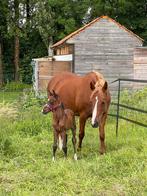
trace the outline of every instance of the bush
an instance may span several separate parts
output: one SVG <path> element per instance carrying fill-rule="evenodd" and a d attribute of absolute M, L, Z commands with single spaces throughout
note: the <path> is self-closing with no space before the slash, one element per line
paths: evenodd
<path fill-rule="evenodd" d="M 3 90 L 8 91 L 23 91 L 25 89 L 30 89 L 31 87 L 32 86 L 24 83 L 18 82 L 9 82 L 11 83 L 7 83 L 4 87 Z"/>
<path fill-rule="evenodd" d="M 48 99 L 44 96 L 40 97 L 42 96 L 38 97 L 40 96 L 36 97 L 35 94 L 35 93 L 31 88 L 30 91 L 25 91 L 23 92 L 23 96 L 21 98 L 21 103 L 24 109 L 34 106 L 41 106 L 45 104 L 47 100 L 45 99 Z"/>
<path fill-rule="evenodd" d="M 140 106 L 144 106 L 146 100 L 147 94 L 147 87 L 142 88 L 144 89 L 137 90 L 133 92 L 131 92 L 127 90 L 122 91 L 120 100 L 122 104 L 123 103 L 124 103 L 128 105 L 129 104 L 138 106 L 142 105 Z"/>

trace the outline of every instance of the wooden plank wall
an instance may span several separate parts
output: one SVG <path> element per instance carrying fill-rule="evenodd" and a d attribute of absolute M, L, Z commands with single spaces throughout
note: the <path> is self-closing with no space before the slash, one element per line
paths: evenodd
<path fill-rule="evenodd" d="M 106 79 L 110 82 L 118 78 L 134 78 L 133 56 L 134 48 L 138 46 L 142 46 L 142 42 L 139 39 L 125 31 L 125 30 L 119 27 L 116 23 L 112 22 L 105 18 L 104 18 L 90 26 L 66 42 L 75 44 L 75 60 L 74 58 L 75 66 L 75 73 L 82 75 L 93 70 L 98 71 L 103 74 Z"/>
<path fill-rule="evenodd" d="M 39 61 L 38 64 L 38 87 L 40 91 L 45 90 L 46 90 L 47 86 L 48 83 L 51 78 L 55 75 L 63 71 L 71 71 L 71 62 L 57 61 Z"/>
<path fill-rule="evenodd" d="M 144 47 L 140 48 L 136 48 L 134 51 L 134 78 L 137 79 L 142 79 L 147 80 L 147 47 Z"/>
<path fill-rule="evenodd" d="M 147 47 L 142 47 L 140 48 L 135 48 L 134 51 L 134 79 L 136 79 L 147 80 Z M 143 84 L 140 83 L 136 84 L 136 87 L 141 87 L 145 85 L 147 86 L 147 84 Z"/>

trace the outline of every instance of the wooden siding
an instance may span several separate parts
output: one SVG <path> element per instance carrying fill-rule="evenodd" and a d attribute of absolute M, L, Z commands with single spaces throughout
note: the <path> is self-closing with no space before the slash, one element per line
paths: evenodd
<path fill-rule="evenodd" d="M 39 61 L 38 64 L 38 90 L 46 90 L 47 86 L 48 83 L 51 78 L 55 75 L 63 71 L 71 71 L 72 68 L 71 63 L 72 62 L 56 61 Z"/>
<path fill-rule="evenodd" d="M 103 17 L 99 22 L 97 22 L 83 30 L 82 33 L 76 35 L 68 40 L 67 43 L 75 45 L 74 57 L 75 67 L 75 73 L 82 75 L 93 70 L 100 71 L 108 81 L 112 81 L 116 79 L 121 77 L 126 78 L 134 78 L 133 73 L 134 75 L 133 58 L 134 52 L 134 48 L 142 45 L 141 41 L 129 34 L 124 30 L 114 23 Z"/>
<path fill-rule="evenodd" d="M 104 16 L 101 16 L 97 18 L 96 18 L 92 21 L 89 23 L 85 25 L 79 29 L 73 32 L 65 37 L 61 40 L 56 43 L 51 47 L 52 49 L 60 46 L 66 43 L 68 39 L 69 40 L 72 36 L 73 37 L 76 35 L 81 33 L 86 29 L 95 23 L 100 21 L 102 19 L 107 19 L 109 22 L 114 23 L 120 28 L 124 31 L 131 35 L 132 36 L 136 38 L 142 43 L 144 40 L 142 38 L 135 34 L 131 31 L 122 25 L 111 18 L 105 15 L 106 16 L 102 15 Z"/>
<path fill-rule="evenodd" d="M 147 47 L 141 47 L 143 48 L 138 48 L 134 49 L 134 79 L 142 79 L 147 80 Z M 137 87 L 138 87 L 146 85 L 147 87 L 147 84 L 144 84 L 138 83 Z"/>

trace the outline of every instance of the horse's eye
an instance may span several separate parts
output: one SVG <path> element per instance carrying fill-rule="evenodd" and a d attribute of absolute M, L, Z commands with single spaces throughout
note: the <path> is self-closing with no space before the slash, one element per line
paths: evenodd
<path fill-rule="evenodd" d="M 102 102 L 102 105 L 106 104 L 104 103 L 106 102 Z"/>

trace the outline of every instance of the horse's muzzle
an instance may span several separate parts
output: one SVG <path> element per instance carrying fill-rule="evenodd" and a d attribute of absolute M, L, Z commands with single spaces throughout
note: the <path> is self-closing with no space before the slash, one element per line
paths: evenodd
<path fill-rule="evenodd" d="M 41 110 L 42 114 L 48 114 L 42 110 L 42 112 Z"/>
<path fill-rule="evenodd" d="M 91 124 L 93 128 L 98 128 L 98 122 L 96 122 L 98 121 L 94 122 L 94 124 Z"/>
<path fill-rule="evenodd" d="M 42 110 L 42 114 L 47 114 L 49 111 Z"/>
<path fill-rule="evenodd" d="M 52 111 L 52 109 L 49 104 L 45 104 L 42 110 L 42 113 L 45 114 L 50 113 L 48 112 Z"/>

